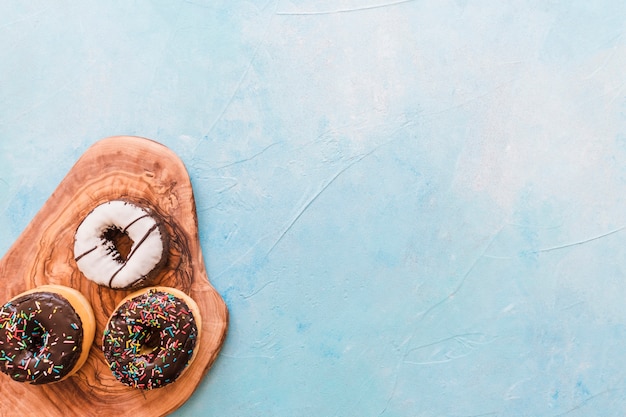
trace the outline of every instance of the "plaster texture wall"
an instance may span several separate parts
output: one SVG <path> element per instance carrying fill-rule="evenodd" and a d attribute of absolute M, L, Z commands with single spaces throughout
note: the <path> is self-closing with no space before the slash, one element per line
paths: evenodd
<path fill-rule="evenodd" d="M 0 9 L 0 254 L 9 248 L 81 154 L 98 139 L 119 134 L 149 137 L 171 147 L 187 165 L 196 195 L 201 240 L 210 279 L 227 302 L 231 313 L 230 332 L 219 359 L 194 395 L 174 416 L 269 416 L 622 416 L 626 411 L 626 77 L 625 1 L 548 1 L 386 0 L 140 1 L 2 1 Z"/>

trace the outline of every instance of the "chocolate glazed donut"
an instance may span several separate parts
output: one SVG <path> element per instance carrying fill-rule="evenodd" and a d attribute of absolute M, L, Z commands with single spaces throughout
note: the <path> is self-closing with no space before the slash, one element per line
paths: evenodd
<path fill-rule="evenodd" d="M 134 293 L 120 303 L 110 318 L 103 335 L 102 350 L 112 372 L 119 381 L 129 386 L 146 390 L 162 387 L 176 380 L 192 361 L 194 350 L 198 348 L 198 342 L 201 325 L 199 310 L 195 302 L 180 290 L 166 287 L 152 287 Z"/>
<path fill-rule="evenodd" d="M 0 310 L 0 370 L 16 381 L 34 384 L 44 384 L 59 381 L 70 375 L 82 354 L 83 332 L 83 324 L 79 315 L 66 298 L 55 292 L 42 291 L 21 295 L 5 304 Z"/>

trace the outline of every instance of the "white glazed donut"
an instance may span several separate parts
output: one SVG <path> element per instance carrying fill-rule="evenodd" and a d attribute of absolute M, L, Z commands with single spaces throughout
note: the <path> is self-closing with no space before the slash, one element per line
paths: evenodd
<path fill-rule="evenodd" d="M 151 214 L 149 209 L 142 208 L 124 200 L 115 200 L 101 204 L 86 216 L 79 226 L 75 234 L 74 255 L 78 267 L 87 278 L 101 285 L 113 288 L 127 288 L 136 287 L 140 284 L 165 261 L 166 237 L 162 230 L 161 222 Z"/>

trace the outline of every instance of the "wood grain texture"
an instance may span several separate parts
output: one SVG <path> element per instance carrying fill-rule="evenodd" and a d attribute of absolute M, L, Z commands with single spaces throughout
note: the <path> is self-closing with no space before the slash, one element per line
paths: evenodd
<path fill-rule="evenodd" d="M 198 236 L 197 218 L 192 188 L 186 169 L 178 157 L 166 147 L 147 139 L 132 137 L 114 137 L 99 141 L 85 152 L 0 262 L 0 274 L 4 282 L 0 289 L 0 302 L 4 303 L 21 292 L 45 284 L 60 284 L 78 289 L 91 302 L 96 318 L 96 336 L 86 363 L 78 373 L 64 381 L 42 386 L 18 383 L 0 372 L 0 416 L 34 415 L 43 416 L 156 416 L 168 414 L 184 403 L 191 395 L 217 356 L 226 335 L 228 313 L 225 303 L 208 281 Z M 152 284 L 175 287 L 189 294 L 198 303 L 202 317 L 202 327 L 199 346 L 194 361 L 176 382 L 155 390 L 143 391 L 124 386 L 112 376 L 101 351 L 101 336 L 109 316 L 120 301 L 132 291 L 107 289 L 87 280 L 78 269 L 74 260 L 73 248 L 74 234 L 80 222 L 96 206 L 107 201 L 121 198 L 151 207 L 164 219 L 170 238 L 167 264 L 153 280 Z"/>

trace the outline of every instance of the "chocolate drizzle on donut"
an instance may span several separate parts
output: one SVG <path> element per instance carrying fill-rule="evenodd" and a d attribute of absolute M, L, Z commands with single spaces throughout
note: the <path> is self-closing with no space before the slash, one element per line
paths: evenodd
<path fill-rule="evenodd" d="M 94 247 L 86 251 L 75 258 L 76 263 L 77 262 L 82 258 L 92 252 L 97 249 L 97 246 L 94 246 Z"/>
<path fill-rule="evenodd" d="M 122 231 L 125 234 L 128 229 L 129 228 L 138 221 L 144 218 L 149 217 L 148 213 L 139 217 L 128 224 Z"/>
<path fill-rule="evenodd" d="M 0 370 L 16 381 L 37 384 L 43 384 L 58 381 L 70 372 L 80 357 L 82 349 L 83 332 L 81 319 L 68 300 L 56 293 L 43 291 L 24 295 L 8 302 L 0 310 Z"/>
<path fill-rule="evenodd" d="M 185 301 L 165 291 L 151 289 L 123 303 L 112 315 L 103 335 L 103 353 L 116 379 L 129 386 L 146 390 L 162 387 L 176 380 L 191 360 L 198 336 L 198 329 L 192 311 Z"/>

